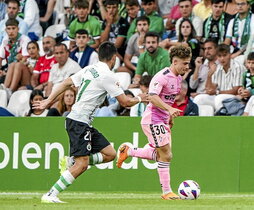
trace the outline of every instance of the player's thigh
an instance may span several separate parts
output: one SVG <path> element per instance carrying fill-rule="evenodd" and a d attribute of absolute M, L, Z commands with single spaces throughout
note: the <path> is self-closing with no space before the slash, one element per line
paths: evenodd
<path fill-rule="evenodd" d="M 92 148 L 91 153 L 95 153 L 100 152 L 107 147 L 109 148 L 107 149 L 109 150 L 105 149 L 107 150 L 105 151 L 110 151 L 110 147 L 107 146 L 110 146 L 110 144 L 108 140 L 104 137 L 102 133 L 100 133 L 97 129 L 93 128 L 92 128 L 91 132 L 92 146 L 91 144 Z"/>
<path fill-rule="evenodd" d="M 161 123 L 163 124 L 147 124 L 149 125 L 143 124 L 141 125 L 144 133 L 147 137 L 150 144 L 154 147 L 159 148 L 163 146 L 168 144 L 171 145 L 171 134 L 170 129 L 168 125 Z"/>
<path fill-rule="evenodd" d="M 87 124 L 80 122 L 67 118 L 66 121 L 66 129 L 69 136 L 70 146 L 70 156 L 75 156 L 73 157 L 82 156 L 89 156 L 91 152 L 92 148 L 91 129 Z"/>

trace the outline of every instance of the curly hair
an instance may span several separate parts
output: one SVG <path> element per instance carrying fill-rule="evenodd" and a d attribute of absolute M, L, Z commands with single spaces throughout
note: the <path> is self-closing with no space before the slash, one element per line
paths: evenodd
<path fill-rule="evenodd" d="M 180 45 L 170 48 L 170 58 L 171 64 L 174 57 L 177 57 L 181 59 L 191 58 L 192 54 L 191 49 L 190 47 L 187 47 L 183 45 Z"/>

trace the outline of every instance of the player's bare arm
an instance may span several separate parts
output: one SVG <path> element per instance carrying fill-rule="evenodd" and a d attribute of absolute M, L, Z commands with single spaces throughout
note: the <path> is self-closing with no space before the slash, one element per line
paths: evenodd
<path fill-rule="evenodd" d="M 61 83 L 53 90 L 47 99 L 40 101 L 36 101 L 38 102 L 34 103 L 33 108 L 40 109 L 44 109 L 48 107 L 54 100 L 58 96 L 62 93 L 69 87 L 72 85 L 73 85 L 72 79 L 70 77 L 68 78 Z"/>
<path fill-rule="evenodd" d="M 180 115 L 181 110 L 174 108 L 162 101 L 160 97 L 156 94 L 150 94 L 148 98 L 151 103 L 156 106 L 164 110 L 168 111 L 172 118 L 174 118 Z"/>
<path fill-rule="evenodd" d="M 121 105 L 125 107 L 130 107 L 141 102 L 149 102 L 148 99 L 148 94 L 143 93 L 133 98 L 128 97 L 124 94 L 122 94 L 116 97 L 118 101 L 120 104 Z"/>

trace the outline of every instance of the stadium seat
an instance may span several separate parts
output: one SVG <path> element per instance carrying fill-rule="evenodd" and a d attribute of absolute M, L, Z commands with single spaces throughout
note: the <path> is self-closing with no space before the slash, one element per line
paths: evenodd
<path fill-rule="evenodd" d="M 59 24 L 55 25 L 52 25 L 47 28 L 45 32 L 45 35 L 43 36 L 52 36 L 54 38 L 58 37 L 58 35 L 62 33 L 66 28 L 67 27 L 63 24 Z"/>
<path fill-rule="evenodd" d="M 40 48 L 39 52 L 40 56 L 44 56 L 44 54 L 45 54 L 43 49 L 42 40 L 38 40 L 37 42 L 39 46 L 39 50 Z"/>
<path fill-rule="evenodd" d="M 25 114 L 27 114 L 30 108 L 30 106 L 29 102 L 30 96 L 32 91 L 30 90 L 19 90 L 15 92 L 11 95 L 11 97 L 7 106 L 7 109 L 16 116 L 25 116 Z"/>
<path fill-rule="evenodd" d="M 121 87 L 125 90 L 127 89 L 131 82 L 131 77 L 129 73 L 125 72 L 116 72 L 115 74 L 117 78 L 120 83 Z"/>
<path fill-rule="evenodd" d="M 7 97 L 7 94 L 5 90 L 0 90 L 0 107 L 4 107 L 4 109 L 7 105 L 7 99 L 8 101 Z"/>

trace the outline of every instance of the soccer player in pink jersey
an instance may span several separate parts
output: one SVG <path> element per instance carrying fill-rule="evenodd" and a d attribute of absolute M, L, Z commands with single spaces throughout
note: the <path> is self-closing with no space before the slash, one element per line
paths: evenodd
<path fill-rule="evenodd" d="M 170 52 L 171 66 L 163 69 L 154 76 L 149 87 L 149 103 L 142 117 L 141 124 L 143 131 L 148 139 L 150 147 L 146 148 L 131 148 L 124 144 L 119 148 L 120 154 L 117 163 L 117 167 L 121 168 L 123 162 L 129 157 L 137 157 L 145 159 L 157 161 L 158 165 L 157 169 L 163 193 L 161 197 L 162 199 L 169 200 L 179 199 L 179 196 L 172 192 L 170 184 L 170 163 L 172 158 L 171 143 L 171 133 L 170 128 L 172 127 L 174 118 L 180 115 L 181 110 L 172 107 L 176 96 L 180 91 L 181 87 L 182 75 L 189 70 L 189 66 L 191 58 L 191 49 L 182 45 L 171 48 Z"/>

